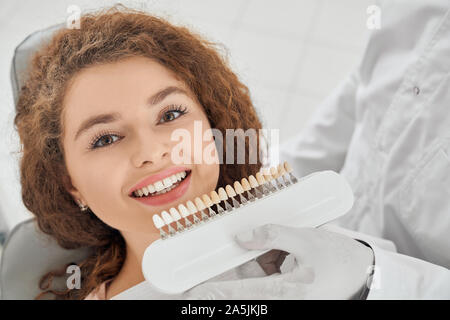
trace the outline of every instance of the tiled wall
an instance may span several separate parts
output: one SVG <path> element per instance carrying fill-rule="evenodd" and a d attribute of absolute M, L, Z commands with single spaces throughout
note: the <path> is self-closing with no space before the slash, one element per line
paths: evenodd
<path fill-rule="evenodd" d="M 281 142 L 299 131 L 330 90 L 357 64 L 363 49 L 368 31 L 366 27 L 368 0 L 176 0 L 150 0 L 146 1 L 121 1 L 125 4 L 164 16 L 174 23 L 187 25 L 212 40 L 223 43 L 228 50 L 231 65 L 250 89 L 251 95 L 265 126 L 269 128 L 281 128 L 280 133 Z M 65 21 L 67 7 L 72 4 L 78 5 L 83 11 L 113 4 L 117 1 L 35 0 L 1 0 L 0 5 L 0 111 L 0 212 L 9 228 L 28 216 L 21 202 L 16 159 L 9 153 L 17 149 L 17 138 L 12 128 L 14 110 L 10 89 L 9 70 L 14 47 L 34 30 Z"/>

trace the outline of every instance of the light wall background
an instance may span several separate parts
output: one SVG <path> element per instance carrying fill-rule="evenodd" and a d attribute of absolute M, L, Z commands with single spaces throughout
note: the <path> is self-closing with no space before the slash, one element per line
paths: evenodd
<path fill-rule="evenodd" d="M 369 31 L 366 26 L 368 15 L 366 11 L 371 1 L 365 0 L 182 0 L 150 0 L 146 1 L 120 1 L 125 5 L 165 17 L 174 23 L 188 26 L 213 41 L 222 43 L 226 48 L 231 66 L 249 88 L 253 101 L 266 128 L 280 128 L 280 142 L 301 131 L 313 112 L 330 92 L 360 60 Z M 14 109 L 9 72 L 15 47 L 29 34 L 39 29 L 65 21 L 69 15 L 66 11 L 69 5 L 78 5 L 83 12 L 112 5 L 119 1 L 78 0 L 0 0 L 0 230 L 9 230 L 17 224 L 30 216 L 21 202 L 18 166 L 18 157 L 14 152 L 18 150 L 18 138 L 13 128 Z"/>

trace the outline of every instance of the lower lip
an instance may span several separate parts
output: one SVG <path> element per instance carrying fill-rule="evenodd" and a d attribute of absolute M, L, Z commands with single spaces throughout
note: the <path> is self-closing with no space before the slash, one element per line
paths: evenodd
<path fill-rule="evenodd" d="M 132 198 L 146 205 L 153 206 L 159 206 L 170 203 L 182 197 L 186 193 L 190 183 L 191 173 L 179 184 L 179 185 L 168 192 L 159 195 L 136 198 Z"/>

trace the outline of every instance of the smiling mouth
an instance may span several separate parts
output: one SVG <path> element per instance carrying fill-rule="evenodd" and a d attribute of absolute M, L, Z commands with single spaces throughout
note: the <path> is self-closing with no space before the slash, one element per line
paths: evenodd
<path fill-rule="evenodd" d="M 136 198 L 148 198 L 153 197 L 167 193 L 179 186 L 190 174 L 192 170 L 186 170 L 173 175 L 162 180 L 149 185 L 149 186 L 139 189 L 133 192 L 129 197 Z"/>

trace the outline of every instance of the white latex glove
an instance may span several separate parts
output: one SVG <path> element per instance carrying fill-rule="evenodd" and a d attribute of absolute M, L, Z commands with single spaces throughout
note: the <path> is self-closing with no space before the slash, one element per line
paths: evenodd
<path fill-rule="evenodd" d="M 365 285 L 369 275 L 368 271 L 373 263 L 373 254 L 372 249 L 349 237 L 336 233 L 314 228 L 298 228 L 267 224 L 246 233 L 235 236 L 237 243 L 244 248 L 257 250 L 278 249 L 290 253 L 295 257 L 296 263 L 291 271 L 284 273 L 275 273 L 270 276 L 227 281 L 205 282 L 183 293 L 183 299 L 317 299 L 350 299 L 359 293 Z M 265 254 L 274 253 L 271 251 Z"/>

